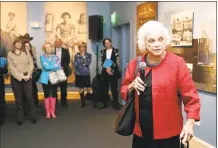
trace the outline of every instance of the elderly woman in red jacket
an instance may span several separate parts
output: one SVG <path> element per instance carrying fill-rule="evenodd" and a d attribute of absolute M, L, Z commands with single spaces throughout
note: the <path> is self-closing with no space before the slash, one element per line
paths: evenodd
<path fill-rule="evenodd" d="M 184 144 L 192 138 L 194 122 L 200 121 L 200 101 L 199 96 L 185 62 L 183 58 L 165 50 L 170 41 L 168 31 L 161 22 L 153 21 L 149 21 L 140 28 L 138 32 L 138 47 L 142 52 L 147 50 L 146 54 L 142 56 L 142 62 L 146 62 L 145 75 L 144 80 L 140 79 L 139 72 L 135 78 L 134 76 L 134 72 L 138 58 L 134 58 L 128 65 L 121 87 L 121 95 L 124 100 L 128 101 L 128 93 L 135 89 L 135 109 L 136 117 L 132 148 L 179 148 L 180 140 Z M 182 105 L 183 101 L 185 111 L 187 115 L 187 120 L 183 127 Z M 139 94 L 143 94 L 142 95 L 139 100 Z"/>

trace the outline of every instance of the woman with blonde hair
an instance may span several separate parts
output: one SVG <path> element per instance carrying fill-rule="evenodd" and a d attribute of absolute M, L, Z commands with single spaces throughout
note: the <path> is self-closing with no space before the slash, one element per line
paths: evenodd
<path fill-rule="evenodd" d="M 83 107 L 85 106 L 85 102 L 84 89 L 87 88 L 87 93 L 86 98 L 88 98 L 92 97 L 92 91 L 90 83 L 90 69 L 89 67 L 91 63 L 92 59 L 92 58 L 91 54 L 87 52 L 87 44 L 85 42 L 81 42 L 79 46 L 79 52 L 74 57 L 74 63 L 76 79 L 75 81 L 76 83 L 76 87 L 79 87 L 79 89 L 81 100 L 81 107 Z"/>
<path fill-rule="evenodd" d="M 7 58 L 9 67 L 11 74 L 11 84 L 13 92 L 15 96 L 16 107 L 17 117 L 17 124 L 20 125 L 23 123 L 23 100 L 24 96 L 25 96 L 29 110 L 30 110 L 31 120 L 32 124 L 37 122 L 36 115 L 36 108 L 34 104 L 34 102 L 32 90 L 32 73 L 34 68 L 33 61 L 33 60 L 29 52 L 25 50 L 22 46 L 22 40 L 18 38 L 14 40 L 13 44 L 13 48 L 11 52 L 9 52 Z"/>
<path fill-rule="evenodd" d="M 138 72 L 136 77 L 134 77 L 134 73 L 138 59 L 137 57 L 130 61 L 127 68 L 125 76 L 121 85 L 121 95 L 124 100 L 128 101 L 130 96 L 129 93 L 134 90 L 135 96 L 134 100 L 135 106 L 135 124 L 133 134 L 134 132 L 132 147 L 135 148 L 179 148 L 180 144 L 180 139 L 184 144 L 193 137 L 193 127 L 195 122 L 200 120 L 200 99 L 184 59 L 166 50 L 167 47 L 170 43 L 170 37 L 167 28 L 161 23 L 157 21 L 149 21 L 142 25 L 138 32 L 138 46 L 143 54 L 147 49 L 147 53 L 142 56 L 141 62 L 145 62 L 147 66 L 144 68 L 145 72 L 144 80 L 139 77 L 140 73 Z M 187 115 L 187 120 L 183 127 L 182 106 L 182 102 L 184 105 L 184 109 Z"/>
<path fill-rule="evenodd" d="M 58 60 L 57 56 L 53 54 L 53 51 L 52 44 L 48 42 L 47 42 L 43 44 L 43 51 L 44 51 L 43 55 L 40 56 L 40 60 L 42 67 L 42 72 L 39 79 L 39 82 L 42 83 L 44 94 L 45 100 L 44 98 L 44 103 L 46 114 L 46 118 L 49 119 L 50 117 L 55 118 L 56 118 L 55 112 L 56 102 L 57 85 L 52 85 L 49 80 L 49 73 L 53 71 L 55 71 L 61 69 L 60 65 L 58 64 Z"/>

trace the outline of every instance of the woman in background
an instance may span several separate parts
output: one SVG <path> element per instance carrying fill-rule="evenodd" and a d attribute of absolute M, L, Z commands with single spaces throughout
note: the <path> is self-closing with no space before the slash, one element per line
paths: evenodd
<path fill-rule="evenodd" d="M 118 80 L 121 76 L 121 73 L 119 69 L 119 49 L 117 49 L 112 46 L 111 40 L 110 38 L 106 38 L 102 41 L 104 48 L 100 53 L 101 53 L 101 60 L 102 70 L 101 74 L 102 74 L 103 89 L 102 96 L 103 94 L 102 100 L 103 106 L 102 106 L 98 109 L 103 109 L 107 108 L 109 99 L 110 98 L 108 94 L 109 90 L 109 86 L 111 89 L 113 101 L 113 108 L 117 110 L 120 108 L 118 98 Z M 104 64 L 107 60 L 111 61 L 112 63 L 109 67 L 105 67 Z"/>
<path fill-rule="evenodd" d="M 16 107 L 17 119 L 17 124 L 20 125 L 23 123 L 23 98 L 25 97 L 26 99 L 29 110 L 30 110 L 31 120 L 32 124 L 37 122 L 36 115 L 36 108 L 34 104 L 32 92 L 32 74 L 34 67 L 32 58 L 29 52 L 25 50 L 22 46 L 22 40 L 20 39 L 15 39 L 14 43 L 13 44 L 13 48 L 11 52 L 9 52 L 7 57 L 10 70 L 11 74 L 11 84 L 13 92 L 15 96 Z"/>
<path fill-rule="evenodd" d="M 74 63 L 76 79 L 75 81 L 76 85 L 76 87 L 79 87 L 80 96 L 81 100 L 81 107 L 84 107 L 85 105 L 85 96 L 88 100 L 88 97 L 91 101 L 93 99 L 89 97 L 92 97 L 92 91 L 90 83 L 90 71 L 89 66 L 91 63 L 92 58 L 91 54 L 87 53 L 87 44 L 84 42 L 82 42 L 78 47 L 80 52 L 75 55 L 74 58 Z M 88 95 L 84 96 L 84 89 L 87 88 L 87 94 Z"/>
<path fill-rule="evenodd" d="M 121 95 L 124 100 L 128 101 L 129 97 L 128 93 L 135 89 L 136 93 L 134 101 L 135 103 L 135 114 L 136 116 L 132 148 L 180 148 L 180 140 L 182 140 L 183 145 L 193 137 L 193 130 L 194 122 L 200 120 L 200 101 L 199 96 L 185 62 L 183 58 L 167 51 L 166 49 L 170 42 L 169 34 L 167 28 L 162 23 L 155 21 L 149 21 L 142 25 L 138 32 L 138 46 L 142 53 L 148 52 L 142 56 L 142 62 L 146 62 L 145 73 L 145 77 L 143 80 L 139 77 L 140 73 L 138 71 L 138 75 L 135 79 L 134 74 L 138 57 L 131 60 L 127 67 L 125 76 L 121 85 Z M 183 127 L 182 105 L 182 101 L 187 115 L 187 120 Z"/>
<path fill-rule="evenodd" d="M 55 112 L 56 102 L 57 87 L 56 85 L 52 85 L 49 81 L 49 73 L 53 71 L 55 71 L 61 69 L 60 65 L 56 63 L 58 59 L 57 56 L 53 54 L 53 49 L 51 43 L 47 42 L 45 44 L 44 42 L 43 48 L 44 54 L 40 56 L 40 60 L 42 67 L 42 72 L 39 79 L 39 82 L 42 83 L 44 94 L 45 99 L 44 100 L 44 104 L 46 112 L 46 118 L 49 119 L 50 117 L 55 118 L 56 118 Z"/>
<path fill-rule="evenodd" d="M 26 41 L 22 44 L 24 44 L 25 50 L 29 51 L 30 54 L 33 60 L 34 68 L 34 69 L 38 67 L 37 65 L 37 61 L 36 56 L 33 52 L 31 43 L 28 41 Z M 37 84 L 37 80 L 33 78 L 32 81 L 33 95 L 34 100 L 36 107 L 40 107 L 39 101 L 38 98 L 38 91 Z"/>

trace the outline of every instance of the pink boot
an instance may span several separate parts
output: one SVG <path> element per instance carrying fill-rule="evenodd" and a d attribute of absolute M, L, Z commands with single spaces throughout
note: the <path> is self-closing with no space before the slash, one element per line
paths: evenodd
<path fill-rule="evenodd" d="M 51 107 L 50 102 L 50 98 L 46 98 L 44 99 L 44 103 L 46 114 L 46 118 L 49 119 L 50 119 L 50 105 Z"/>
<path fill-rule="evenodd" d="M 52 117 L 52 118 L 56 118 L 55 112 L 56 104 L 56 98 L 51 97 L 49 98 L 50 102 L 50 105 L 51 103 L 50 108 L 50 113 Z"/>

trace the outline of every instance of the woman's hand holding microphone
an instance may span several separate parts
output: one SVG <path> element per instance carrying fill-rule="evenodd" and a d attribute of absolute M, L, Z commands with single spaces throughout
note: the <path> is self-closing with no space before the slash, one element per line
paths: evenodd
<path fill-rule="evenodd" d="M 140 95 L 140 91 L 144 91 L 146 84 L 142 81 L 140 77 L 136 77 L 134 81 L 129 85 L 128 90 L 131 91 L 134 89 L 135 89 L 138 95 Z"/>

